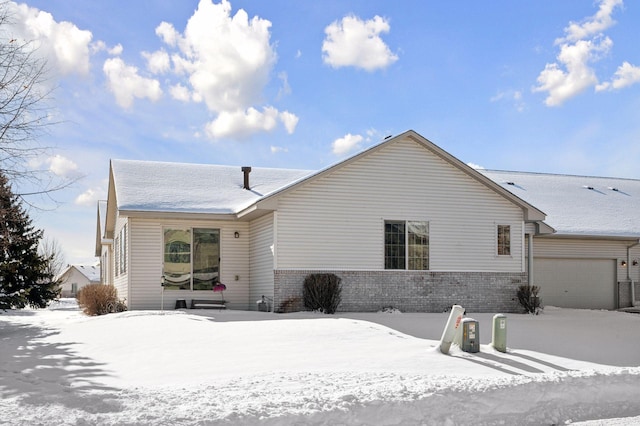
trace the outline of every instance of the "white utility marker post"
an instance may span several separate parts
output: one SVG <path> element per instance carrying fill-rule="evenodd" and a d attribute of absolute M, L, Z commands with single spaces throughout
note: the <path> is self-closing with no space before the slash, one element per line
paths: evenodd
<path fill-rule="evenodd" d="M 498 351 L 505 353 L 507 350 L 507 319 L 506 315 L 502 314 L 497 314 L 493 316 L 493 323 L 492 340 L 491 345 Z"/>
<path fill-rule="evenodd" d="M 459 305 L 453 305 L 451 310 L 450 315 L 442 335 L 439 348 L 443 354 L 448 354 L 452 343 L 455 337 L 461 322 L 463 316 L 465 311 L 463 307 Z"/>

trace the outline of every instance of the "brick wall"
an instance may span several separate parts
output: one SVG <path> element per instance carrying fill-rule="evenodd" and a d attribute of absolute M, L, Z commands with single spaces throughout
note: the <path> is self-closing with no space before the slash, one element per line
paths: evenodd
<path fill-rule="evenodd" d="M 633 305 L 633 301 L 631 299 L 631 282 L 627 281 L 621 281 L 617 283 L 618 289 L 618 298 L 617 303 L 619 308 L 630 307 Z M 634 281 L 635 291 L 635 299 L 638 300 L 640 299 L 640 283 Z"/>
<path fill-rule="evenodd" d="M 518 286 L 527 283 L 527 273 L 471 272 L 390 271 L 324 271 L 302 270 L 275 270 L 274 275 L 274 310 L 287 312 L 304 310 L 302 298 L 304 278 L 309 274 L 316 272 L 333 272 L 342 279 L 342 302 L 337 310 L 343 312 L 374 312 L 386 307 L 393 307 L 405 312 L 443 312 L 454 304 L 462 305 L 468 312 L 522 312 L 516 294 Z"/>

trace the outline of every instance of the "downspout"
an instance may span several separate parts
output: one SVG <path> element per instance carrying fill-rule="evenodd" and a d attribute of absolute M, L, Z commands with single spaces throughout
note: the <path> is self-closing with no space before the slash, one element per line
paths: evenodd
<path fill-rule="evenodd" d="M 528 238 L 528 254 L 527 258 L 528 266 L 528 285 L 531 287 L 533 284 L 533 236 L 531 233 L 527 234 Z"/>
<path fill-rule="evenodd" d="M 635 291 L 635 284 L 631 277 L 631 272 L 630 272 L 632 264 L 631 260 L 631 256 L 630 252 L 632 248 L 640 244 L 640 240 L 631 245 L 627 247 L 627 280 L 630 284 L 631 294 L 631 306 L 634 307 L 636 306 Z"/>

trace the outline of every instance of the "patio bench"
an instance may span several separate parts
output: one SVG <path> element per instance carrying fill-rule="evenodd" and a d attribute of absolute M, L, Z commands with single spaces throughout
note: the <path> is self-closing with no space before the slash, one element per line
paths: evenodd
<path fill-rule="evenodd" d="M 226 309 L 226 301 L 222 300 L 211 300 L 195 299 L 191 299 L 191 309 Z"/>

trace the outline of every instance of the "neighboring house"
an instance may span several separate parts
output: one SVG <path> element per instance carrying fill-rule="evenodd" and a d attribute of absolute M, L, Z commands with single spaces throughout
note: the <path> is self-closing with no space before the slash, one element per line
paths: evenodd
<path fill-rule="evenodd" d="M 640 278 L 640 180 L 614 178 L 480 170 L 481 173 L 495 181 L 513 193 L 544 211 L 547 216 L 545 222 L 555 229 L 555 233 L 535 237 L 531 281 L 542 288 L 543 303 L 550 305 L 576 308 L 611 309 L 630 306 L 640 297 L 637 284 Z"/>
<path fill-rule="evenodd" d="M 555 267 L 543 259 L 592 259 L 585 253 L 608 245 L 583 233 L 571 238 L 554 238 L 554 222 L 546 222 L 545 205 L 534 204 L 526 191 L 504 182 L 487 171 L 474 170 L 412 130 L 387 140 L 319 172 L 293 170 L 118 160 L 110 162 L 108 199 L 98 205 L 96 256 L 101 256 L 102 282 L 115 285 L 130 309 L 172 309 L 177 299 L 214 299 L 222 297 L 211 290 L 218 280 L 227 286 L 224 296 L 229 308 L 257 310 L 256 301 L 266 296 L 277 310 L 302 308 L 302 282 L 311 272 L 333 272 L 342 278 L 343 289 L 341 311 L 375 311 L 390 305 L 404 311 L 443 311 L 456 302 L 471 311 L 518 311 L 516 289 L 522 285 L 545 277 L 542 271 Z M 613 238 L 617 248 L 603 256 L 618 264 L 619 247 L 628 248 L 640 237 L 631 230 L 629 236 Z M 572 257 L 558 254 L 579 246 L 575 241 L 586 243 Z M 556 270 L 583 268 L 583 264 L 563 263 Z M 617 272 L 615 282 L 627 280 L 626 270 Z M 629 248 L 629 261 L 636 255 L 635 248 Z M 542 297 L 554 293 L 545 287 Z"/>
<path fill-rule="evenodd" d="M 98 284 L 101 282 L 100 277 L 100 266 L 74 265 L 68 265 L 66 269 L 58 276 L 57 280 L 60 285 L 62 297 L 75 297 L 80 289 L 86 285 L 91 284 Z"/>

